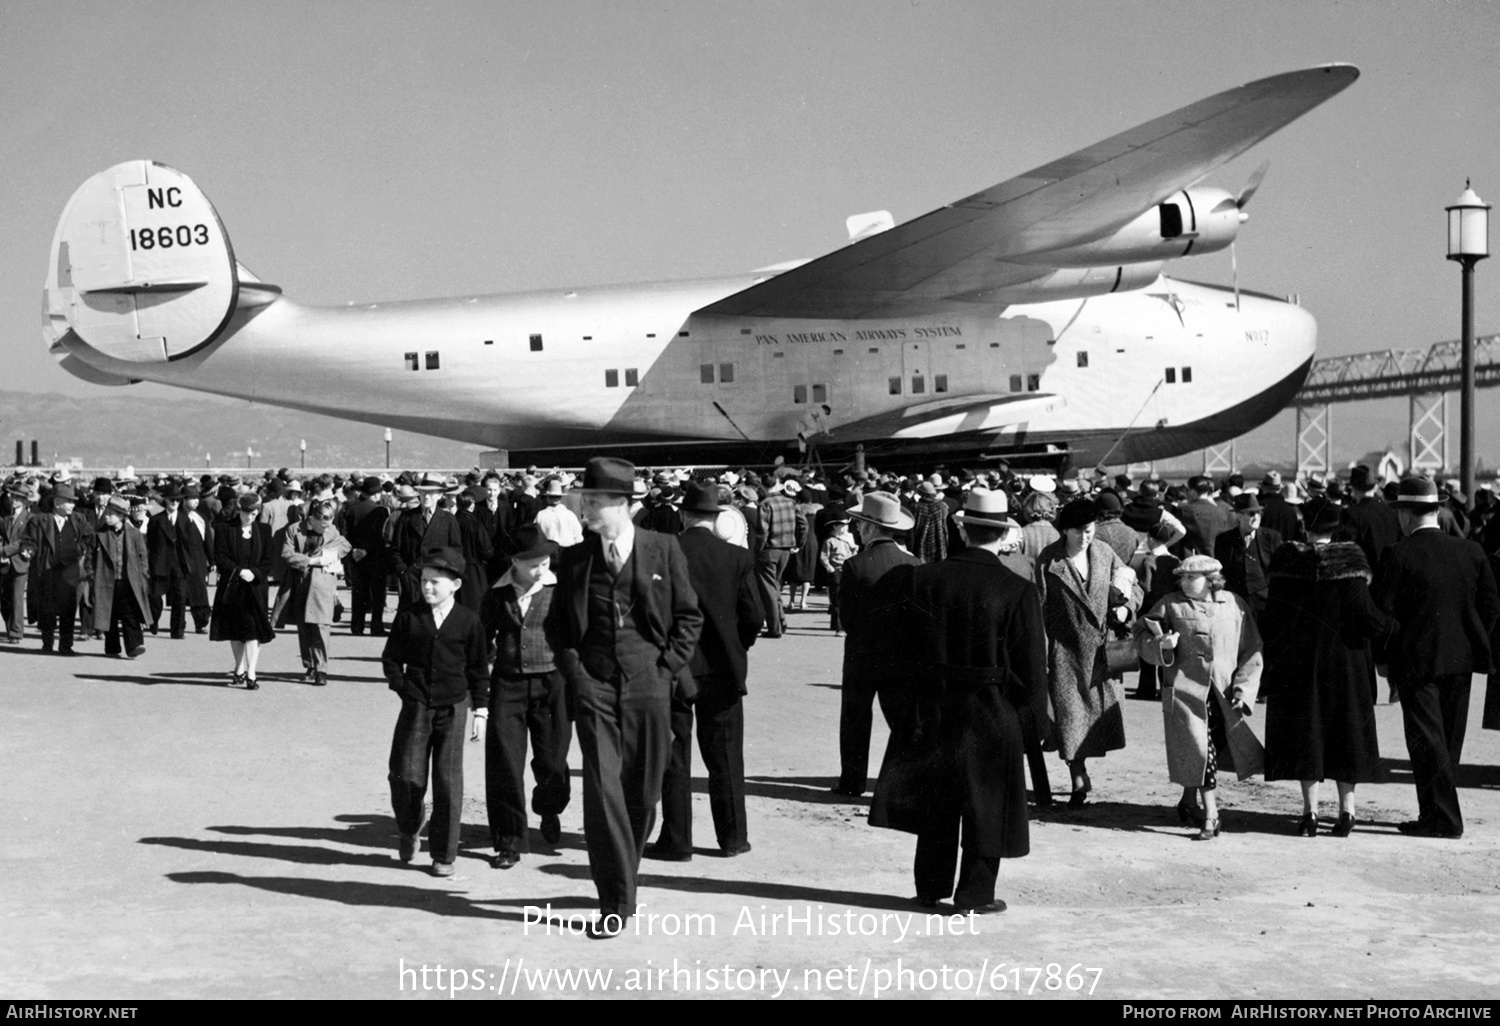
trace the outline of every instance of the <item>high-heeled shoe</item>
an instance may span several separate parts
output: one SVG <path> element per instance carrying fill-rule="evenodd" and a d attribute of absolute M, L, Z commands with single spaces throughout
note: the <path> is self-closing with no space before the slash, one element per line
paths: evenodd
<path fill-rule="evenodd" d="M 1193 839 L 1200 841 L 1207 841 L 1216 838 L 1220 832 L 1221 822 L 1219 816 L 1205 821 L 1200 831 Z"/>
<path fill-rule="evenodd" d="M 1330 831 L 1331 835 L 1335 837 L 1345 837 L 1349 836 L 1357 821 L 1352 813 L 1340 812 L 1337 823 Z"/>
<path fill-rule="evenodd" d="M 259 687 L 257 679 L 255 677 L 251 677 L 247 675 L 245 685 L 247 690 L 257 690 Z"/>
<path fill-rule="evenodd" d="M 244 684 L 245 679 L 245 675 L 237 671 L 231 674 L 231 681 L 229 682 L 229 686 L 240 686 Z"/>
<path fill-rule="evenodd" d="M 1186 826 L 1201 827 L 1203 823 L 1203 813 L 1198 806 L 1190 804 L 1187 799 L 1183 797 L 1176 806 L 1180 824 Z"/>
<path fill-rule="evenodd" d="M 1303 837 L 1315 837 L 1318 831 L 1318 817 L 1313 813 L 1304 813 L 1298 822 L 1296 828 L 1296 836 Z"/>

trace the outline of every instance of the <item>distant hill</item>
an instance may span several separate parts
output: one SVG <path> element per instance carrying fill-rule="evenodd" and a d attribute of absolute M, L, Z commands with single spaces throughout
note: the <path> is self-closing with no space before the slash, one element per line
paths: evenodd
<path fill-rule="evenodd" d="M 380 468 L 385 462 L 383 428 L 239 400 L 195 396 L 173 397 L 142 396 L 114 390 L 87 398 L 0 390 L 0 466 L 12 464 L 16 439 L 25 440 L 25 458 L 30 459 L 31 439 L 37 439 L 42 465 L 77 458 L 88 468 L 147 467 L 164 468 L 245 467 L 247 446 L 253 450 L 254 467 L 299 467 L 299 440 L 307 440 L 307 466 L 333 470 Z M 430 467 L 460 468 L 475 465 L 482 447 L 398 431 L 393 433 L 392 466 L 399 468 Z"/>

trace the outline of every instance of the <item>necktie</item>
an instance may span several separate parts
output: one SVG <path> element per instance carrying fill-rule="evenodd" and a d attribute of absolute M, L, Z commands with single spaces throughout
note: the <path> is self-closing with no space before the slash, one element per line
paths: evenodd
<path fill-rule="evenodd" d="M 617 544 L 612 541 L 608 547 L 608 559 L 610 567 L 613 573 L 618 575 L 622 567 L 623 562 Z"/>

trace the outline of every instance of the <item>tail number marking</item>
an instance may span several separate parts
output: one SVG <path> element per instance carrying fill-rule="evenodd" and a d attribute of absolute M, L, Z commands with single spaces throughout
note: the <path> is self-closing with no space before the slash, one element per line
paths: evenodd
<path fill-rule="evenodd" d="M 131 250 L 150 250 L 158 248 L 167 249 L 174 246 L 185 247 L 192 245 L 206 245 L 209 241 L 209 231 L 205 224 L 184 225 L 134 229 L 129 232 Z"/>

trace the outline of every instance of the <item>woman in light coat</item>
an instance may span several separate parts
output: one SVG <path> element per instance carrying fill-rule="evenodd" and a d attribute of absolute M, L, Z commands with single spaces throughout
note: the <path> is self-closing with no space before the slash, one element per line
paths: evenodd
<path fill-rule="evenodd" d="M 335 504 L 324 500 L 313 503 L 302 521 L 288 530 L 281 553 L 287 570 L 282 586 L 285 603 L 279 595 L 277 605 L 283 608 L 276 625 L 297 624 L 299 646 L 306 673 L 303 679 L 317 686 L 327 685 L 328 639 L 337 600 L 337 574 L 344 556 L 351 551 L 351 545 L 331 523 Z"/>
<path fill-rule="evenodd" d="M 1073 776 L 1069 808 L 1081 808 L 1092 785 L 1085 761 L 1125 747 L 1120 682 L 1111 676 L 1105 648 L 1112 619 L 1128 618 L 1139 603 L 1134 597 L 1133 576 L 1111 547 L 1093 537 L 1099 509 L 1091 499 L 1075 499 L 1058 512 L 1056 523 L 1062 537 L 1039 552 L 1034 579 L 1041 592 L 1045 627 L 1048 640 L 1049 687 L 1058 749 Z"/>
<path fill-rule="evenodd" d="M 1178 815 L 1187 823 L 1197 819 L 1190 800 L 1195 789 L 1203 798 L 1203 818 L 1197 840 L 1212 840 L 1221 830 L 1216 800 L 1217 768 L 1233 769 L 1240 780 L 1264 770 L 1264 750 L 1247 722 L 1253 712 L 1263 664 L 1261 639 L 1247 604 L 1224 588 L 1220 561 L 1205 555 L 1192 555 L 1177 567 L 1180 589 L 1165 596 L 1136 624 L 1134 635 L 1142 659 L 1163 668 L 1162 701 L 1170 779 L 1185 788 Z"/>

